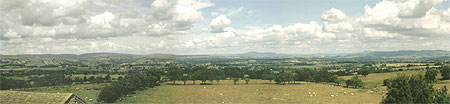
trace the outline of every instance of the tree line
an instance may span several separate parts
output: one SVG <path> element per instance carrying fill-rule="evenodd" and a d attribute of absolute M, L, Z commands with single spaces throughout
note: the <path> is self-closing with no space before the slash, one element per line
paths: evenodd
<path fill-rule="evenodd" d="M 345 79 L 339 78 L 337 72 L 329 72 L 328 70 L 322 69 L 321 70 L 304 68 L 303 69 L 285 70 L 275 70 L 268 68 L 264 68 L 256 70 L 250 70 L 245 68 L 235 67 L 210 68 L 202 66 L 196 66 L 192 67 L 169 67 L 167 70 L 167 81 L 171 81 L 173 85 L 177 81 L 183 81 L 184 86 L 187 81 L 191 81 L 196 85 L 195 81 L 199 80 L 202 82 L 199 84 L 214 84 L 212 83 L 207 83 L 207 81 L 213 82 L 216 81 L 216 84 L 219 84 L 220 80 L 233 80 L 234 84 L 235 84 L 241 80 L 244 80 L 247 84 L 252 79 L 257 79 L 268 80 L 271 84 L 273 80 L 277 84 L 283 85 L 288 84 L 293 84 L 297 81 L 302 81 L 313 82 L 320 83 L 318 82 L 334 83 L 337 85 L 339 85 L 345 81 L 348 87 L 360 88 L 364 86 L 364 83 L 358 78 L 360 77 L 355 77 L 346 81 Z"/>
<path fill-rule="evenodd" d="M 160 70 L 152 70 L 148 69 L 143 71 L 127 74 L 124 78 L 117 81 L 112 82 L 111 85 L 104 87 L 100 92 L 98 96 L 98 102 L 107 103 L 112 103 L 118 100 L 123 96 L 134 93 L 134 91 L 139 90 L 143 90 L 147 88 L 152 88 L 156 86 L 159 86 L 161 82 L 161 78 L 164 74 L 164 72 Z"/>

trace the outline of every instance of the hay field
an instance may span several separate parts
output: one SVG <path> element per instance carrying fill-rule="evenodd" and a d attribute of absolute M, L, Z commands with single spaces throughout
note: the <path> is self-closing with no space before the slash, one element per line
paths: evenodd
<path fill-rule="evenodd" d="M 240 83 L 237 85 L 233 85 L 231 80 L 225 80 L 227 81 L 222 81 L 220 85 L 165 85 L 159 86 L 153 89 L 138 91 L 134 95 L 130 95 L 130 97 L 125 97 L 122 103 L 378 103 L 382 100 L 382 95 L 363 89 L 358 89 L 344 88 L 340 86 L 334 86 L 326 84 L 322 84 L 305 82 L 299 82 L 295 85 L 283 85 L 267 84 L 269 81 L 259 80 L 252 80 L 250 84 Z M 182 84 L 182 82 L 177 82 L 178 84 Z"/>

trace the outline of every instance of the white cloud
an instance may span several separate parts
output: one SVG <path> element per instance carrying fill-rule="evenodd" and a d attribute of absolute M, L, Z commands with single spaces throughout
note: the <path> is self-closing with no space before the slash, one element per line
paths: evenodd
<path fill-rule="evenodd" d="M 2 0 L 2 5 L 4 1 L 8 6 L 2 6 L 0 13 L 1 27 L 0 34 L 5 34 L 10 30 L 14 31 L 23 38 L 30 38 L 52 36 L 55 38 L 78 38 L 82 39 L 93 38 L 102 38 L 126 36 L 130 36 L 136 34 L 147 36 L 162 36 L 182 33 L 192 28 L 194 23 L 203 21 L 203 16 L 200 10 L 201 9 L 215 5 L 208 1 L 198 0 L 180 0 L 176 1 L 172 0 L 156 0 L 150 5 L 142 5 L 145 7 L 135 7 L 138 8 L 149 8 L 148 12 L 139 14 L 132 10 L 120 10 L 123 12 L 118 12 L 118 10 L 110 9 L 109 5 L 115 5 L 111 7 L 119 8 L 119 5 L 124 2 L 130 2 L 126 1 L 110 2 L 106 3 L 101 1 L 95 1 L 95 5 L 89 0 L 31 0 L 21 0 L 5 1 Z M 96 11 L 90 9 L 97 9 L 99 8 L 107 8 L 113 11 Z M 100 4 L 104 5 L 100 7 L 94 7 Z"/>
<path fill-rule="evenodd" d="M 243 11 L 244 7 L 239 7 L 239 8 L 227 11 L 225 14 L 225 15 L 230 16 L 231 16 L 241 13 Z"/>
<path fill-rule="evenodd" d="M 417 2 L 413 0 L 396 1 L 384 0 L 373 7 L 365 6 L 365 12 L 363 16 L 350 17 L 338 9 L 332 8 L 324 12 L 321 17 L 323 25 L 313 22 L 308 23 L 310 24 L 298 23 L 286 26 L 278 25 L 273 25 L 265 28 L 241 29 L 234 29 L 233 34 L 235 35 L 227 37 L 223 34 L 214 36 L 206 37 L 185 42 L 185 46 L 192 48 L 203 50 L 218 51 L 218 49 L 232 51 L 244 52 L 249 51 L 265 51 L 295 53 L 318 53 L 318 52 L 331 53 L 355 52 L 362 51 L 357 49 L 384 50 L 389 50 L 416 49 L 421 46 L 428 46 L 420 49 L 448 49 L 448 44 L 445 44 L 450 35 L 450 27 L 448 19 L 450 13 L 450 9 L 444 10 L 439 10 L 428 6 L 435 5 L 441 1 L 420 1 L 419 4 L 426 3 L 423 5 L 417 5 L 414 7 L 407 3 Z M 419 45 L 424 41 L 429 41 L 424 45 Z M 424 15 L 422 9 L 427 9 Z"/>
<path fill-rule="evenodd" d="M 401 12 L 400 11 L 399 17 L 412 18 L 417 18 L 425 16 L 428 11 L 434 6 L 443 2 L 443 0 L 413 0 L 397 1 L 393 0 L 392 2 L 394 2 L 399 8 Z"/>
<path fill-rule="evenodd" d="M 337 9 L 333 8 L 331 8 L 331 9 L 324 12 L 323 12 L 321 17 L 322 21 L 328 21 L 333 22 L 344 21 L 342 20 L 346 19 L 347 16 L 341 11 Z"/>
<path fill-rule="evenodd" d="M 362 35 L 363 33 L 366 37 L 373 38 L 382 38 L 386 37 L 388 38 L 392 38 L 393 36 L 392 34 L 385 31 L 379 31 L 374 29 L 368 28 L 364 28 L 362 31 Z"/>
<path fill-rule="evenodd" d="M 365 15 L 359 18 L 358 18 L 361 24 L 381 31 L 386 31 L 392 33 L 396 33 L 413 36 L 424 36 L 428 35 L 435 36 L 447 36 L 450 32 L 450 22 L 445 19 L 440 17 L 446 17 L 446 10 L 437 10 L 432 7 L 442 2 L 442 0 L 410 0 L 396 1 L 384 0 L 373 7 L 365 6 Z"/>
<path fill-rule="evenodd" d="M 226 16 L 222 14 L 222 15 L 217 16 L 215 19 L 213 19 L 209 25 L 212 29 L 211 32 L 216 33 L 224 32 L 224 29 L 228 26 L 232 24 L 231 20 Z"/>
<path fill-rule="evenodd" d="M 9 50 L 0 50 L 0 54 L 33 53 L 78 53 L 107 51 L 114 52 L 150 53 L 155 52 L 171 52 L 183 54 L 187 52 L 194 53 L 224 53 L 231 52 L 235 53 L 251 51 L 265 51 L 291 53 L 334 53 L 362 51 L 361 49 L 381 50 L 404 49 L 449 49 L 448 39 L 450 35 L 450 8 L 441 9 L 436 7 L 444 0 L 384 0 L 373 6 L 365 6 L 363 16 L 350 16 L 338 9 L 332 8 L 322 13 L 321 18 L 323 25 L 314 21 L 303 23 L 293 23 L 278 25 L 272 25 L 268 24 L 255 26 L 231 27 L 232 21 L 228 18 L 232 16 L 237 18 L 233 22 L 240 21 L 238 16 L 253 15 L 253 11 L 243 7 L 235 8 L 223 8 L 219 10 L 209 10 L 208 18 L 213 17 L 212 21 L 205 21 L 203 9 L 214 6 L 209 0 L 170 0 L 136 1 L 68 0 L 0 0 L 0 48 Z M 121 42 L 124 38 L 139 37 Z M 109 41 L 117 38 L 120 42 Z M 258 17 L 251 16 L 252 19 Z"/>
<path fill-rule="evenodd" d="M 15 31 L 13 31 L 10 29 L 5 35 L 6 38 L 21 38 L 20 34 L 19 36 Z"/>
<path fill-rule="evenodd" d="M 111 26 L 110 22 L 114 19 L 116 18 L 116 16 L 110 12 L 107 11 L 105 12 L 102 14 L 101 14 L 91 17 L 90 18 L 89 22 L 95 24 L 102 25 L 104 27 L 111 28 Z"/>

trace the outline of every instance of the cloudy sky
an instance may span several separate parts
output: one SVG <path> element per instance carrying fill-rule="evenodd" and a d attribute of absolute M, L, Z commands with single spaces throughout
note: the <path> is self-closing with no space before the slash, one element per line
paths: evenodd
<path fill-rule="evenodd" d="M 228 54 L 250 52 L 248 51 L 300 54 L 325 53 L 352 53 L 366 51 L 419 50 L 450 50 L 450 1 L 446 0 L 0 0 L 0 54 L 54 54 L 69 53 L 74 54 L 100 52 L 107 52 L 141 54 L 161 53 L 178 54 Z"/>

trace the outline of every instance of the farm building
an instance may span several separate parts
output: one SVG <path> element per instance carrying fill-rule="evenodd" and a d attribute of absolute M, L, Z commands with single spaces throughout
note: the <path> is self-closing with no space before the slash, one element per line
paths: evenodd
<path fill-rule="evenodd" d="M 16 104 L 20 103 L 21 104 L 39 103 L 54 104 L 86 104 L 85 102 L 74 94 L 70 93 L 40 93 L 30 92 L 10 91 L 0 91 L 0 104 L 12 104 L 12 103 Z"/>

